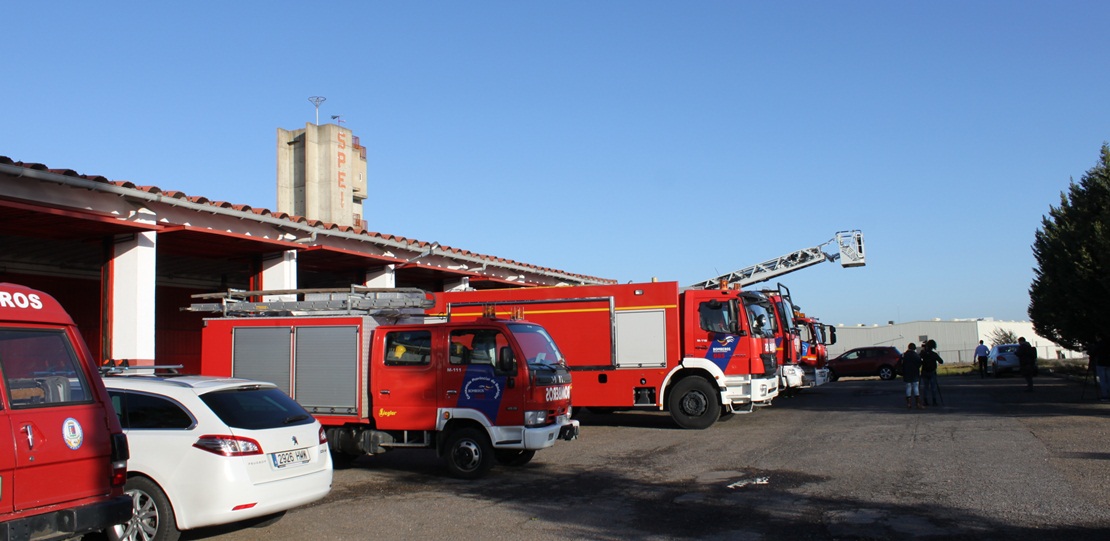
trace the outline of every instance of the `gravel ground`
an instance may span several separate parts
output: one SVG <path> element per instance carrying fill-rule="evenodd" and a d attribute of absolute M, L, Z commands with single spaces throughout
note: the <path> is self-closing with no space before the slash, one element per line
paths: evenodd
<path fill-rule="evenodd" d="M 733 416 L 704 431 L 680 430 L 661 412 L 632 412 L 598 415 L 582 412 L 582 438 L 538 453 L 534 462 L 519 468 L 497 467 L 484 479 L 468 482 L 451 479 L 430 451 L 401 451 L 359 459 L 352 468 L 336 471 L 332 493 L 320 502 L 288 512 L 280 521 L 264 525 L 239 524 L 185 533 L 185 540 L 356 539 L 705 539 L 718 540 L 836 539 L 1101 540 L 1110 538 L 1110 405 L 1093 401 L 1093 386 L 1062 377 L 1038 377 L 1035 392 L 1026 393 L 1021 378 L 982 379 L 964 375 L 940 378 L 944 399 L 941 407 L 907 411 L 901 382 L 850 378 L 807 391 L 750 414 Z"/>

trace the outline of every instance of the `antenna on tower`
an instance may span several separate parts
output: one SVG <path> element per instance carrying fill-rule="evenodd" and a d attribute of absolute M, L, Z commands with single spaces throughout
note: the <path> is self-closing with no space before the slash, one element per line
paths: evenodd
<path fill-rule="evenodd" d="M 326 98 L 321 96 L 312 96 L 307 99 L 314 104 L 316 111 L 316 125 L 319 126 L 319 107 L 322 102 L 326 101 Z"/>

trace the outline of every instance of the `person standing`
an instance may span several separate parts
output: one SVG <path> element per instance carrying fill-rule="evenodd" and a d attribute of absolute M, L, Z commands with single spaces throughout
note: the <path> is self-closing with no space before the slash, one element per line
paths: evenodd
<path fill-rule="evenodd" d="M 986 370 L 989 353 L 989 349 L 984 345 L 984 341 L 980 340 L 978 345 L 975 350 L 974 355 L 978 363 L 979 372 L 981 379 L 986 378 Z"/>
<path fill-rule="evenodd" d="M 921 358 L 916 351 L 916 345 L 912 342 L 907 345 L 907 350 L 902 356 L 902 366 L 903 378 L 906 388 L 906 404 L 907 410 L 915 406 L 911 400 L 916 400 L 916 406 L 919 410 L 923 408 L 919 393 L 919 385 L 921 362 Z"/>
<path fill-rule="evenodd" d="M 1036 360 L 1037 356 L 1036 351 L 1023 337 L 1018 337 L 1018 347 L 1016 352 L 1019 362 L 1020 373 L 1025 379 L 1027 383 L 1026 392 L 1033 392 L 1033 378 L 1036 373 Z"/>
<path fill-rule="evenodd" d="M 1088 351 L 1090 362 L 1093 365 L 1098 385 L 1099 395 L 1099 400 L 1105 402 L 1110 400 L 1110 350 L 1107 343 L 1103 338 L 1099 338 Z"/>
<path fill-rule="evenodd" d="M 922 353 L 920 355 L 922 363 L 921 370 L 921 395 L 925 406 L 929 406 L 931 401 L 931 405 L 935 406 L 939 404 L 938 398 L 940 393 L 937 378 L 937 374 L 938 364 L 943 364 L 943 360 L 936 351 L 937 345 L 935 340 L 929 339 L 924 345 Z"/>

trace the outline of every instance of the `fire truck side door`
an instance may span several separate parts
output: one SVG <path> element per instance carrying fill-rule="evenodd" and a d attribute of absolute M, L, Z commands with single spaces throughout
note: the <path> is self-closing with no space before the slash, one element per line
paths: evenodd
<path fill-rule="evenodd" d="M 527 360 L 517 359 L 514 373 L 507 373 L 498 369 L 497 362 L 502 349 L 511 347 L 508 337 L 496 328 L 464 328 L 451 331 L 448 362 L 442 388 L 443 406 L 476 410 L 484 414 L 492 425 L 523 424 L 523 396 L 527 383 L 517 377 L 521 366 Z"/>
<path fill-rule="evenodd" d="M 437 407 L 436 401 L 438 366 L 434 345 L 438 337 L 442 340 L 442 330 L 425 328 L 401 328 L 375 334 L 375 351 L 371 369 L 372 415 L 379 430 L 435 430 Z"/>
<path fill-rule="evenodd" d="M 89 373 L 65 333 L 61 330 L 5 329 L 0 332 L 0 367 L 9 407 L 8 416 L 14 439 L 15 467 L 11 480 L 2 487 L 17 512 L 24 509 L 60 504 L 102 494 L 106 486 L 105 477 L 110 470 L 109 439 L 106 416 L 112 411 L 95 399 L 89 377 L 100 377 Z"/>

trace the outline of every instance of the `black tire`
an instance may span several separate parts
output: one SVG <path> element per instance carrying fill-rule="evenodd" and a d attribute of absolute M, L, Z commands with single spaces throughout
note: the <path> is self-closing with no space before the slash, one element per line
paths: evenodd
<path fill-rule="evenodd" d="M 839 377 L 836 373 L 836 372 L 831 369 L 829 369 L 829 373 L 828 377 L 830 382 L 834 382 L 838 381 Z"/>
<path fill-rule="evenodd" d="M 680 427 L 688 429 L 705 429 L 715 423 L 721 415 L 721 406 L 719 402 L 717 390 L 706 380 L 695 375 L 681 380 L 671 389 L 668 399 L 668 406 L 671 416 Z"/>
<path fill-rule="evenodd" d="M 135 476 L 128 479 L 125 485 L 125 492 L 133 498 L 133 512 L 130 521 L 106 530 L 107 536 L 111 541 L 177 541 L 181 533 L 177 528 L 175 514 L 167 497 L 157 484 L 145 477 Z"/>
<path fill-rule="evenodd" d="M 507 466 L 516 467 L 522 466 L 530 462 L 535 457 L 535 450 L 499 449 L 495 450 L 495 456 L 497 463 Z"/>
<path fill-rule="evenodd" d="M 896 374 L 894 368 L 888 365 L 884 365 L 879 368 L 878 374 L 881 380 L 887 381 L 895 379 Z"/>
<path fill-rule="evenodd" d="M 464 479 L 475 479 L 483 476 L 491 469 L 495 461 L 494 450 L 485 432 L 476 428 L 466 427 L 451 432 L 447 437 L 444 448 L 443 457 L 450 472 L 453 476 Z"/>

